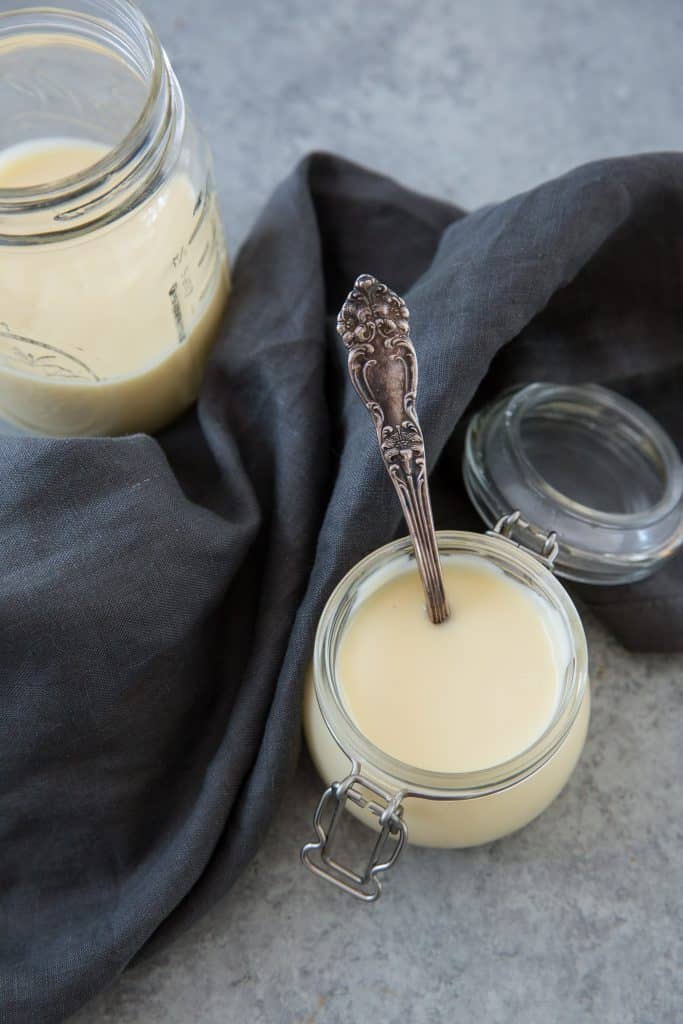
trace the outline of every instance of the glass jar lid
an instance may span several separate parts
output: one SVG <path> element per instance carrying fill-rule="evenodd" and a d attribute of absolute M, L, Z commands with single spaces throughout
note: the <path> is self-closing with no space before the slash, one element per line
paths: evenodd
<path fill-rule="evenodd" d="M 581 582 L 608 584 L 629 583 L 651 574 L 683 544 L 683 464 L 674 442 L 653 418 L 633 402 L 599 385 L 564 386 L 545 383 L 535 383 L 506 392 L 472 418 L 467 431 L 463 470 L 468 495 L 489 528 L 511 512 L 520 513 L 507 532 L 512 540 L 541 552 L 550 533 L 556 533 L 558 547 L 554 567 L 559 576 Z"/>

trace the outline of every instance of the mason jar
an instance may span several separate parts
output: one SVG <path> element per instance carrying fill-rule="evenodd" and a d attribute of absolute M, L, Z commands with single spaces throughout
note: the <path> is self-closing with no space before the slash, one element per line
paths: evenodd
<path fill-rule="evenodd" d="M 228 267 L 207 146 L 188 111 L 178 81 L 154 31 L 137 6 L 127 0 L 58 0 L 47 6 L 20 6 L 0 0 L 0 299 L 0 416 L 3 431 L 57 435 L 111 435 L 159 429 L 195 400 L 206 360 L 218 329 L 229 288 Z"/>
<path fill-rule="evenodd" d="M 504 394 L 470 421 L 465 447 L 464 476 L 468 492 L 490 529 L 484 534 L 450 531 L 437 534 L 441 559 L 475 555 L 527 590 L 553 618 L 552 640 L 561 674 L 559 693 L 552 719 L 537 740 L 505 762 L 470 772 L 440 773 L 401 763 L 376 746 L 360 731 L 349 712 L 337 674 L 337 657 L 350 617 L 375 588 L 405 569 L 412 556 L 412 542 L 406 537 L 371 553 L 347 573 L 329 598 L 316 630 L 313 660 L 304 695 L 304 730 L 311 757 L 327 787 L 314 816 L 315 838 L 302 848 L 302 860 L 313 872 L 368 903 L 380 896 L 382 875 L 394 864 L 405 843 L 456 848 L 491 842 L 523 827 L 552 802 L 567 782 L 581 754 L 589 723 L 590 695 L 586 639 L 578 611 L 558 577 L 614 585 L 642 578 L 666 562 L 683 543 L 683 466 L 672 440 L 646 412 L 621 396 L 592 384 L 579 387 L 534 384 Z M 362 866 L 351 866 L 336 851 L 336 833 L 346 810 L 375 830 Z M 385 708 L 390 723 L 393 708 Z"/>

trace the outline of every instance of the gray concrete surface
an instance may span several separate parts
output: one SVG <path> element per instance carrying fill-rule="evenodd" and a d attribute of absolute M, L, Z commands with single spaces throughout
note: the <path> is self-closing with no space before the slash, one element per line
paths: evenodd
<path fill-rule="evenodd" d="M 378 906 L 354 906 L 304 872 L 296 861 L 320 787 L 306 759 L 267 840 L 239 884 L 209 916 L 163 955 L 133 970 L 73 1019 L 74 1024 L 395 1024 L 470 1024 L 672 1024 L 683 1020 L 681 905 L 683 891 L 681 769 L 683 657 L 629 656 L 594 623 L 588 622 L 596 700 L 587 750 L 568 789 L 537 822 L 503 842 L 465 853 L 408 849 Z M 327 2 L 323 0 L 148 0 L 143 4 L 157 27 L 197 115 L 213 140 L 221 204 L 234 251 L 271 189 L 305 151 L 327 147 L 391 173 L 411 186 L 472 206 L 502 197 L 592 158 L 631 151 L 680 148 L 683 135 L 683 7 L 675 0 L 421 0 Z"/>

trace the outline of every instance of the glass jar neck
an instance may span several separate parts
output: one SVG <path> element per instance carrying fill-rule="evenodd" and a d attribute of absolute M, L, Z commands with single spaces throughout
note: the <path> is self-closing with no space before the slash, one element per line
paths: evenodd
<path fill-rule="evenodd" d="M 133 209 L 160 185 L 175 161 L 184 132 L 185 112 L 183 97 L 167 57 L 157 37 L 139 8 L 128 0 L 69 0 L 49 7 L 28 7 L 0 13 L 0 71 L 4 56 L 41 45 L 47 54 L 51 47 L 67 53 L 71 47 L 75 64 L 84 53 L 115 64 L 120 74 L 128 74 L 139 92 L 142 100 L 99 160 L 75 174 L 42 184 L 0 189 L 0 244 L 27 245 L 58 241 L 107 225 Z M 80 86 L 85 93 L 93 85 L 85 71 Z M 68 98 L 73 101 L 73 85 Z"/>
<path fill-rule="evenodd" d="M 440 531 L 438 535 L 439 551 L 444 555 L 463 553 L 479 555 L 531 589 L 551 606 L 558 615 L 566 645 L 566 667 L 555 714 L 544 732 L 529 748 L 505 763 L 484 769 L 466 772 L 435 772 L 404 764 L 378 748 L 358 729 L 345 707 L 336 672 L 337 653 L 349 617 L 366 592 L 401 568 L 412 553 L 411 539 L 405 538 L 374 551 L 352 569 L 333 592 L 320 619 L 314 648 L 314 686 L 319 707 L 328 729 L 339 746 L 356 768 L 395 791 L 433 799 L 465 799 L 507 789 L 534 773 L 556 753 L 576 720 L 584 698 L 588 676 L 588 661 L 586 639 L 576 608 L 561 584 L 534 556 L 501 537 L 454 531 Z"/>

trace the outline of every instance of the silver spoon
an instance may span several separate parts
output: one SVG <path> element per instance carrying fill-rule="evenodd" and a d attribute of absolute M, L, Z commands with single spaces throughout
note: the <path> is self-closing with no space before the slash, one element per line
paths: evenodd
<path fill-rule="evenodd" d="M 430 619 L 435 625 L 444 622 L 449 616 L 428 487 L 424 440 L 415 408 L 418 374 L 416 353 L 409 335 L 409 312 L 404 300 L 372 276 L 364 274 L 358 277 L 340 311 L 337 321 L 337 330 L 349 352 L 348 367 L 353 385 L 372 416 L 383 461 L 397 492 L 414 547 Z"/>

